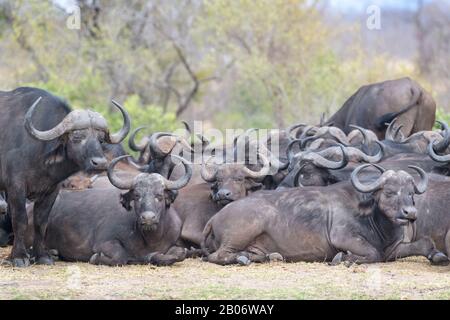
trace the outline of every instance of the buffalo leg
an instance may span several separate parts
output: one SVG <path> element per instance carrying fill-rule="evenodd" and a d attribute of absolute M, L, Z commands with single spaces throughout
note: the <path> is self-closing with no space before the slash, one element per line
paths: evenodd
<path fill-rule="evenodd" d="M 14 234 L 14 239 L 13 246 L 10 257 L 12 261 L 13 266 L 18 267 L 24 267 L 29 266 L 30 262 L 29 256 L 26 249 L 25 242 L 25 237 L 28 221 L 26 210 L 26 200 L 25 195 L 19 195 L 14 192 L 8 192 L 8 208 L 9 208 L 12 221 L 12 225 Z"/>
<path fill-rule="evenodd" d="M 378 250 L 374 247 L 366 240 L 358 235 L 348 236 L 343 233 L 342 235 L 336 236 L 332 234 L 331 239 L 333 246 L 337 249 L 344 252 L 349 252 L 342 255 L 342 261 L 352 263 L 362 264 L 363 263 L 373 263 L 382 261 L 382 257 Z"/>
<path fill-rule="evenodd" d="M 209 262 L 221 265 L 225 265 L 234 264 L 238 263 L 238 259 L 237 261 L 238 256 L 237 252 L 225 249 L 226 248 L 220 247 L 218 250 L 208 256 L 207 259 Z"/>
<path fill-rule="evenodd" d="M 120 243 L 119 241 L 111 241 L 105 242 L 99 245 L 95 245 L 93 251 L 96 253 L 90 257 L 89 263 L 97 265 L 105 265 L 114 266 L 123 265 L 127 264 L 128 260 L 128 256 L 126 251 Z"/>
<path fill-rule="evenodd" d="M 37 265 L 38 264 L 52 265 L 54 261 L 48 253 L 44 243 L 45 232 L 48 222 L 48 217 L 58 194 L 59 189 L 57 189 L 36 201 L 34 205 L 34 214 L 33 218 L 34 222 L 34 234 L 33 249 Z"/>
<path fill-rule="evenodd" d="M 153 253 L 149 255 L 146 259 L 148 263 L 159 266 L 168 266 L 173 264 L 184 260 L 186 256 L 186 250 L 187 249 L 176 246 L 172 246 L 165 254 L 159 253 Z"/>
<path fill-rule="evenodd" d="M 267 254 L 262 250 L 258 248 L 254 247 L 248 247 L 247 250 L 239 253 L 237 259 L 240 264 L 244 264 L 245 265 L 249 264 L 249 262 L 262 263 L 270 261 L 276 261 L 274 260 L 280 261 L 284 260 L 283 259 L 281 255 L 276 253 L 268 254 Z M 247 262 L 246 259 L 250 260 Z"/>
<path fill-rule="evenodd" d="M 445 243 L 446 253 L 449 258 L 450 254 L 450 230 L 448 230 L 445 239 Z"/>
<path fill-rule="evenodd" d="M 428 258 L 433 265 L 448 265 L 449 261 L 447 257 L 442 253 L 436 249 L 433 241 L 429 237 L 424 237 L 414 242 L 408 243 L 400 243 L 395 250 L 386 260 L 391 261 L 401 258 L 411 256 L 424 256 Z"/>

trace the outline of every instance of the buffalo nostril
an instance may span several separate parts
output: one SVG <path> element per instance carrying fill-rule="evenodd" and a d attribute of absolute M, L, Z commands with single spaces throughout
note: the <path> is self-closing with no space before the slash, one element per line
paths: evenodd
<path fill-rule="evenodd" d="M 90 160 L 92 166 L 96 168 L 102 168 L 106 166 L 107 162 L 108 161 L 104 158 L 99 157 L 95 157 Z"/>
<path fill-rule="evenodd" d="M 145 213 L 141 214 L 140 219 L 141 223 L 147 223 L 151 222 L 152 223 L 157 222 L 157 217 L 155 213 L 151 212 L 143 212 Z"/>
<path fill-rule="evenodd" d="M 411 218 L 409 219 L 415 218 L 416 212 L 416 210 L 412 208 L 402 208 L 402 213 L 404 217 Z"/>

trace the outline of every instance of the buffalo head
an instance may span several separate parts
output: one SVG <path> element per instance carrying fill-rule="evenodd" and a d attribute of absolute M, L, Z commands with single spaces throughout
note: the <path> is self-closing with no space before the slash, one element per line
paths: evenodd
<path fill-rule="evenodd" d="M 401 170 L 399 171 L 387 170 L 375 164 L 366 164 L 357 168 L 352 172 L 351 179 L 352 184 L 357 191 L 364 193 L 369 193 L 372 195 L 370 199 L 372 203 L 371 207 L 379 210 L 387 218 L 392 222 L 398 225 L 403 225 L 416 220 L 416 215 L 417 211 L 415 207 L 414 194 L 423 194 L 426 190 L 428 182 L 427 174 L 421 168 L 413 166 L 408 167 L 418 172 L 420 178 L 420 182 L 416 184 L 412 176 L 408 173 Z M 362 170 L 371 166 L 375 167 L 382 175 L 375 180 L 367 184 L 361 182 L 358 176 Z"/>
<path fill-rule="evenodd" d="M 185 175 L 176 181 L 171 181 L 156 173 L 140 173 L 131 180 L 127 181 L 116 176 L 114 172 L 114 166 L 123 159 L 132 156 L 126 155 L 117 158 L 113 160 L 108 168 L 108 177 L 111 183 L 116 187 L 123 190 L 129 191 L 121 195 L 121 202 L 125 209 L 130 210 L 133 206 L 139 226 L 144 230 L 148 230 L 152 231 L 156 230 L 161 218 L 165 213 L 175 199 L 177 190 L 187 185 L 192 175 L 192 171 L 191 167 L 186 160 L 177 156 L 171 156 L 182 161 L 185 169 Z"/>
<path fill-rule="evenodd" d="M 254 171 L 248 168 L 246 165 L 238 163 L 231 163 L 211 164 L 212 157 L 204 162 L 202 166 L 201 175 L 203 179 L 211 184 L 212 194 L 212 199 L 220 205 L 224 205 L 244 197 L 251 191 L 257 190 L 263 187 L 262 180 L 270 173 L 270 163 L 269 159 L 259 152 L 258 157 L 262 162 L 262 166 L 258 171 Z"/>
<path fill-rule="evenodd" d="M 124 108 L 114 101 L 111 102 L 121 111 L 124 120 L 124 124 L 121 130 L 115 134 L 110 134 L 106 120 L 99 113 L 89 110 L 75 110 L 66 115 L 64 119 L 56 126 L 46 131 L 41 131 L 35 128 L 32 119 L 36 108 L 42 97 L 39 97 L 33 104 L 28 111 L 25 117 L 25 126 L 28 132 L 35 138 L 42 141 L 49 141 L 57 139 L 61 142 L 58 146 L 58 149 L 64 151 L 59 153 L 59 158 L 63 155 L 83 170 L 88 171 L 106 170 L 107 166 L 107 162 L 103 150 L 102 145 L 106 143 L 115 144 L 120 143 L 127 135 L 130 129 L 130 119 L 128 114 Z"/>
<path fill-rule="evenodd" d="M 323 186 L 335 183 L 339 181 L 331 172 L 333 170 L 338 170 L 346 167 L 349 162 L 362 162 L 375 163 L 380 161 L 383 156 L 383 147 L 377 140 L 376 142 L 379 146 L 379 150 L 377 154 L 373 155 L 369 155 L 354 147 L 346 147 L 340 144 L 318 151 L 308 150 L 294 154 L 290 145 L 288 149 L 288 156 L 290 164 L 289 172 L 297 170 L 294 180 L 294 186 Z M 300 140 L 295 140 L 290 144 L 294 144 Z"/>

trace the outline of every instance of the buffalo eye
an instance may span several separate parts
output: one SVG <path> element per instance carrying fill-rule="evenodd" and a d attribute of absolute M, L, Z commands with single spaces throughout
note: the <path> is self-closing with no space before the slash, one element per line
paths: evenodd
<path fill-rule="evenodd" d="M 134 200 L 139 201 L 141 199 L 141 195 L 136 193 L 134 195 Z"/>
<path fill-rule="evenodd" d="M 383 193 L 388 197 L 392 197 L 397 194 L 396 193 L 396 192 L 391 190 L 388 190 Z"/>

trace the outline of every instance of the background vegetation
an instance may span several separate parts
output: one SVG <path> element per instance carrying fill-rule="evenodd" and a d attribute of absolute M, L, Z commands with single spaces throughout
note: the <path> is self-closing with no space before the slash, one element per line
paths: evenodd
<path fill-rule="evenodd" d="M 89 107 L 102 112 L 115 127 L 120 126 L 121 118 L 110 105 L 110 99 L 114 98 L 125 105 L 133 117 L 133 126 L 150 125 L 150 130 L 170 130 L 180 126 L 180 120 L 206 120 L 208 124 L 219 128 L 242 127 L 282 127 L 296 121 L 317 123 L 322 112 L 333 113 L 362 84 L 406 76 L 416 78 L 438 101 L 440 116 L 445 117 L 450 93 L 450 30 L 449 1 L 411 0 L 408 7 L 384 7 L 381 0 L 381 30 L 368 30 L 366 26 L 368 15 L 365 11 L 338 11 L 334 1 L 281 0 L 194 0 L 110 1 L 100 0 L 10 1 L 0 0 L 0 89 L 7 90 L 24 85 L 43 87 L 67 99 L 73 107 Z M 73 31 L 65 25 L 73 4 L 81 8 L 81 28 Z"/>

